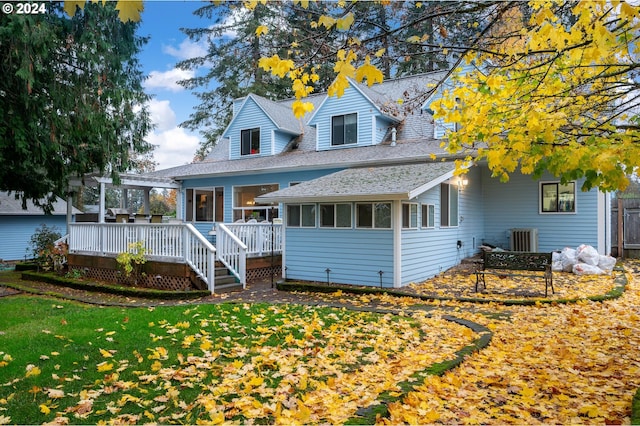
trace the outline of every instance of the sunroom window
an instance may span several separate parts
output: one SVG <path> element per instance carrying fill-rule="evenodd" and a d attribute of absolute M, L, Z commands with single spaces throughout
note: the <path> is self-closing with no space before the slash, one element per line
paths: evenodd
<path fill-rule="evenodd" d="M 435 206 L 432 204 L 422 204 L 422 228 L 434 228 L 435 224 Z"/>
<path fill-rule="evenodd" d="M 356 206 L 356 228 L 374 228 L 387 229 L 391 228 L 391 203 L 358 203 Z"/>
<path fill-rule="evenodd" d="M 341 115 L 332 117 L 332 124 L 331 145 L 336 146 L 348 144 L 353 144 L 357 143 L 357 114 L 353 113 L 351 114 Z"/>
<path fill-rule="evenodd" d="M 418 224 L 418 205 L 414 203 L 406 203 L 402 205 L 402 227 L 406 229 L 417 228 Z"/>
<path fill-rule="evenodd" d="M 320 227 L 351 228 L 352 224 L 351 211 L 351 204 L 320 204 Z"/>

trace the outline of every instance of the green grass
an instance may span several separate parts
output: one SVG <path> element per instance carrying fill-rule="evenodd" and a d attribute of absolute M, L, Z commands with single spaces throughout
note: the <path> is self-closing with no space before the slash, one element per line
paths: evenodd
<path fill-rule="evenodd" d="M 0 420 L 14 424 L 39 424 L 52 421 L 56 416 L 66 417 L 70 423 L 83 424 L 117 421 L 172 423 L 194 423 L 199 420 L 211 421 L 216 410 L 223 410 L 226 420 L 245 422 L 250 418 L 259 423 L 274 423 L 275 416 L 268 411 L 249 418 L 246 410 L 271 403 L 286 394 L 288 398 L 298 398 L 334 377 L 359 373 L 363 366 L 377 362 L 372 353 L 380 349 L 392 357 L 399 356 L 426 333 L 418 320 L 411 317 L 296 305 L 244 304 L 219 304 L 147 308 L 100 307 L 41 297 L 15 296 L 0 299 Z M 395 335 L 388 343 L 376 340 L 383 327 Z M 90 398 L 92 406 L 83 405 Z"/>

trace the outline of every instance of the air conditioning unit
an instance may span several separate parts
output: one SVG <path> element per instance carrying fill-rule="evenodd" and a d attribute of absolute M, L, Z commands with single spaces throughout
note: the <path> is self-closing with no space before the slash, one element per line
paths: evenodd
<path fill-rule="evenodd" d="M 511 251 L 532 252 L 538 252 L 538 230 L 535 228 L 515 228 L 511 229 L 510 240 L 510 247 Z"/>

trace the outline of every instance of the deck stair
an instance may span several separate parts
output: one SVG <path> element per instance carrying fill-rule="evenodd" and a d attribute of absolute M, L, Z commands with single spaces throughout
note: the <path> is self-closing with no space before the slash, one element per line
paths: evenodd
<path fill-rule="evenodd" d="M 220 290 L 235 287 L 242 287 L 242 285 L 239 281 L 226 267 L 221 265 L 217 265 L 215 269 L 215 277 L 216 289 Z"/>

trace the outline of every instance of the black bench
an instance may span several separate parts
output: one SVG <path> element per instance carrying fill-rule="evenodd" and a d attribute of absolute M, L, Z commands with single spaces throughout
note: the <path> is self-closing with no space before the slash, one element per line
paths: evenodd
<path fill-rule="evenodd" d="M 547 295 L 549 286 L 554 294 L 552 271 L 552 253 L 512 252 L 483 252 L 483 265 L 482 270 L 476 271 L 476 278 L 475 291 L 478 292 L 478 284 L 481 282 L 486 290 L 486 286 L 485 275 L 512 276 L 545 278 L 545 298 Z M 513 273 L 509 274 L 502 272 L 506 270 L 521 271 L 543 272 L 542 274 Z"/>

